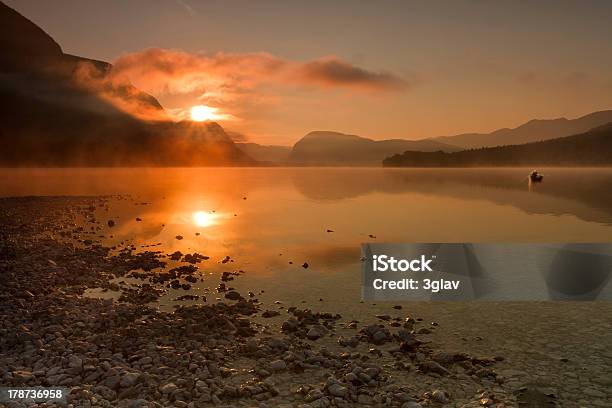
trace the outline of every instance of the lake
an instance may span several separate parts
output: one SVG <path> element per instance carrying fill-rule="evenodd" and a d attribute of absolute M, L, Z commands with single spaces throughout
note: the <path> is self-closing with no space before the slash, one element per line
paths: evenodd
<path fill-rule="evenodd" d="M 243 271 L 232 284 L 239 290 L 265 291 L 268 299 L 317 301 L 335 296 L 340 290 L 348 304 L 360 300 L 360 243 L 369 242 L 607 242 L 612 236 L 612 169 L 541 169 L 545 177 L 543 183 L 531 184 L 526 177 L 531 169 L 393 169 L 371 168 L 102 168 L 95 169 L 0 169 L 0 196 L 38 195 L 113 195 L 107 211 L 98 210 L 97 218 L 103 221 L 114 219 L 115 227 L 100 232 L 104 244 L 130 243 L 140 250 L 198 252 L 211 258 L 200 264 L 201 274 L 218 274 L 224 271 Z M 192 292 L 214 297 L 214 279 L 211 284 L 195 287 Z M 183 291 L 170 289 L 161 304 L 167 306 Z"/>

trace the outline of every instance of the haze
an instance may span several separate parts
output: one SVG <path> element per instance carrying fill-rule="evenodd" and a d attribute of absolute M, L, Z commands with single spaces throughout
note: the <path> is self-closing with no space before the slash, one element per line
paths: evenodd
<path fill-rule="evenodd" d="M 394 137 L 412 139 L 466 132 L 485 132 L 504 127 L 513 127 L 533 118 L 573 117 L 612 107 L 612 24 L 612 3 L 603 1 L 471 2 L 339 1 L 335 2 L 235 1 L 109 1 L 105 2 L 10 0 L 5 2 L 36 23 L 57 40 L 67 53 L 116 62 L 139 88 L 154 95 L 168 111 L 181 120 L 196 104 L 218 109 L 226 118 L 218 121 L 238 138 L 265 144 L 291 144 L 308 132 L 317 129 L 335 130 L 380 139 Z"/>

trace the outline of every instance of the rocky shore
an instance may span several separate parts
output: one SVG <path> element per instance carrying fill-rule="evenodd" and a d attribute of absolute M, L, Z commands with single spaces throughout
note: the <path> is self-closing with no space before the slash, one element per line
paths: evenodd
<path fill-rule="evenodd" d="M 513 407 L 582 406 L 577 403 L 560 404 L 558 393 L 532 384 L 517 382 L 512 371 L 503 366 L 507 358 L 503 354 L 479 355 L 442 349 L 430 341 L 431 333 L 445 328 L 414 315 L 399 305 L 388 314 L 350 321 L 332 310 L 319 311 L 322 305 L 294 305 L 264 304 L 255 293 L 240 293 L 231 287 L 231 280 L 240 278 L 240 271 L 229 271 L 216 277 L 215 289 L 222 301 L 216 302 L 197 298 L 185 291 L 184 299 L 199 302 L 178 307 L 171 313 L 161 311 L 149 304 L 169 288 L 188 290 L 193 283 L 201 279 L 195 266 L 206 258 L 199 254 L 166 254 L 156 248 L 139 250 L 131 244 L 105 248 L 101 239 L 112 231 L 113 223 L 95 216 L 107 205 L 107 198 L 73 197 L 25 198 L 0 199 L 0 383 L 5 386 L 64 386 L 70 390 L 67 407 L 200 407 L 211 406 L 318 407 L 383 406 L 408 408 L 431 407 Z M 91 287 L 122 292 L 119 300 L 91 298 L 83 295 Z M 590 390 L 597 407 L 611 406 L 604 387 Z M 122 277 L 141 281 L 135 285 L 114 283 Z M 183 262 L 181 266 L 168 267 L 168 260 Z M 9 403 L 10 408 L 26 404 Z M 56 406 L 42 403 L 36 406 Z"/>

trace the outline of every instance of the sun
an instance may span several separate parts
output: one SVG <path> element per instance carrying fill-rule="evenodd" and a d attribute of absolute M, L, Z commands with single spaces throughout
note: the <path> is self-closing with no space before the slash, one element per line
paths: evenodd
<path fill-rule="evenodd" d="M 191 108 L 190 112 L 191 120 L 198 122 L 206 121 L 211 120 L 221 120 L 225 118 L 225 115 L 219 113 L 218 108 L 212 107 L 205 105 L 196 105 Z"/>
<path fill-rule="evenodd" d="M 198 211 L 193 213 L 193 221 L 196 226 L 201 227 L 207 227 L 215 224 L 216 222 L 216 218 L 217 218 L 216 214 L 204 212 L 205 211 Z"/>

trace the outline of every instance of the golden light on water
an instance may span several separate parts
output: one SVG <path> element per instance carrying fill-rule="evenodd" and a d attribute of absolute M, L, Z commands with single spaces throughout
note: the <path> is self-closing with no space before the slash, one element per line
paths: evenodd
<path fill-rule="evenodd" d="M 217 218 L 216 214 L 203 211 L 197 211 L 192 214 L 194 224 L 199 227 L 207 227 L 215 224 Z"/>

